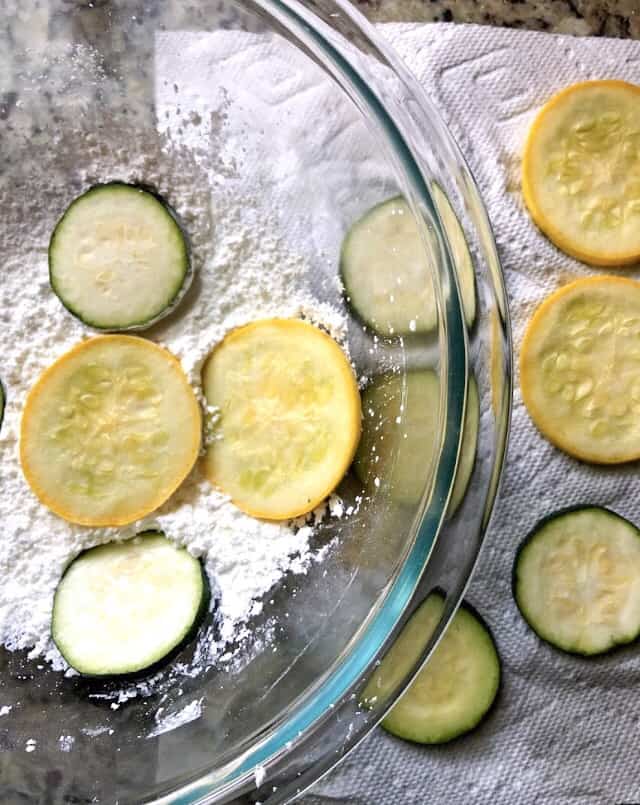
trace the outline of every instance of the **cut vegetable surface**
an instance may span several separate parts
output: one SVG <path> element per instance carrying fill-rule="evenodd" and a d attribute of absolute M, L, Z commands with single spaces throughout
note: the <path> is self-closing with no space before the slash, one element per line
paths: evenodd
<path fill-rule="evenodd" d="M 579 280 L 564 287 L 547 298 L 534 314 L 524 337 L 520 359 L 520 376 L 523 399 L 535 424 L 548 439 L 562 449 L 580 459 L 598 463 L 618 463 L 640 458 L 640 355 L 637 344 L 640 333 L 640 283 L 624 278 L 603 276 Z"/>
<path fill-rule="evenodd" d="M 361 424 L 360 398 L 354 373 L 343 351 L 334 340 L 313 325 L 294 319 L 260 320 L 232 331 L 213 351 L 203 368 L 203 387 L 208 404 L 220 409 L 218 431 L 205 456 L 205 471 L 211 482 L 227 493 L 238 507 L 253 516 L 276 520 L 286 519 L 308 513 L 333 491 L 349 467 L 359 440 Z"/>
<path fill-rule="evenodd" d="M 426 251 L 419 232 L 415 218 L 407 202 L 401 197 L 395 197 L 374 207 L 352 226 L 343 243 L 341 254 L 341 273 L 347 300 L 361 320 L 380 335 L 393 336 L 429 332 L 435 328 L 437 321 L 437 311 L 432 279 Z"/>
<path fill-rule="evenodd" d="M 476 313 L 476 300 L 475 277 L 473 263 L 465 235 L 459 220 L 447 196 L 438 184 L 434 183 L 432 190 L 434 200 L 441 217 L 451 249 L 454 265 L 457 275 L 466 324 L 470 328 L 475 321 Z"/>
<path fill-rule="evenodd" d="M 438 744 L 454 739 L 476 727 L 491 708 L 499 689 L 501 673 L 499 656 L 490 632 L 475 613 L 463 604 L 454 617 L 426 665 L 418 674 L 407 691 L 381 723 L 386 730 L 403 739 L 424 744 Z M 371 678 L 363 694 L 363 704 L 373 707 L 379 701 L 384 701 L 406 676 L 419 659 L 440 620 L 444 607 L 444 600 L 440 594 L 431 594 L 412 617 Z"/>
<path fill-rule="evenodd" d="M 193 634 L 206 611 L 209 595 L 207 580 L 199 560 L 158 532 L 146 532 L 124 542 L 114 542 L 91 549 L 79 555 L 68 567 L 59 584 L 55 595 L 52 618 L 52 638 L 66 661 L 79 673 L 94 676 L 113 676 L 139 672 L 154 665 L 165 658 Z"/>
<path fill-rule="evenodd" d="M 97 329 L 120 330 L 147 327 L 172 310 L 187 289 L 191 275 L 187 243 L 173 212 L 154 194 L 138 187 L 120 183 L 112 183 L 94 187 L 75 200 L 68 208 L 56 226 L 49 245 L 50 280 L 53 289 L 67 309 L 87 324 Z"/>
<path fill-rule="evenodd" d="M 416 504 L 421 498 L 430 474 L 438 440 L 438 420 L 440 400 L 440 385 L 438 377 L 433 370 L 409 372 L 405 375 L 388 374 L 376 377 L 363 393 L 362 404 L 364 417 L 362 438 L 358 450 L 354 467 L 358 476 L 371 492 L 380 487 L 396 501 L 410 505 Z"/>
<path fill-rule="evenodd" d="M 201 442 L 201 419 L 199 405 L 178 361 L 166 350 L 146 340 L 131 336 L 100 336 L 86 341 L 64 355 L 41 376 L 29 394 L 22 419 L 20 452 L 23 470 L 28 482 L 42 503 L 67 520 L 84 525 L 115 526 L 131 522 L 151 512 L 163 503 L 182 482 L 195 463 Z"/>
<path fill-rule="evenodd" d="M 584 507 L 557 513 L 543 520 L 526 539 L 517 554 L 514 569 L 514 593 L 517 604 L 526 621 L 540 637 L 564 651 L 586 655 L 602 653 L 617 645 L 630 642 L 640 634 L 640 533 L 634 525 L 611 511 L 597 507 Z"/>
<path fill-rule="evenodd" d="M 423 494 L 438 445 L 438 413 L 440 401 L 440 383 L 435 371 L 409 371 L 406 376 L 389 374 L 376 377 L 363 393 L 364 426 L 354 466 L 360 480 L 372 491 L 377 487 L 383 487 L 395 501 L 409 505 L 417 504 Z M 479 402 L 476 381 L 470 378 L 463 439 L 457 473 L 448 511 L 449 515 L 453 514 L 464 497 L 475 460 L 479 419 Z"/>
<path fill-rule="evenodd" d="M 640 134 L 640 87 L 620 81 L 609 80 L 578 83 L 555 95 L 543 108 L 532 125 L 525 148 L 523 163 L 523 191 L 526 204 L 536 224 L 562 250 L 580 260 L 596 265 L 619 265 L 637 262 L 640 258 L 640 153 L 638 149 Z"/>

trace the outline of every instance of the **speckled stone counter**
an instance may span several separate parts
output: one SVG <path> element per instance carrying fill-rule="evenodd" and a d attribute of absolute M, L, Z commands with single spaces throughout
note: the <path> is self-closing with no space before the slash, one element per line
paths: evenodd
<path fill-rule="evenodd" d="M 636 0 L 353 0 L 359 9 L 373 22 L 454 22 L 484 24 L 577 35 L 590 35 L 635 38 L 640 38 L 640 2 Z"/>

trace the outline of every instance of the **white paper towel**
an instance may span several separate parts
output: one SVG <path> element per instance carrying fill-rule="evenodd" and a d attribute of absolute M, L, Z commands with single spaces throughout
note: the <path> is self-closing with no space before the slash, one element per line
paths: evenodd
<path fill-rule="evenodd" d="M 630 648 L 599 660 L 583 660 L 563 655 L 540 642 L 522 621 L 511 596 L 511 570 L 517 544 L 540 518 L 558 508 L 583 502 L 608 505 L 640 525 L 640 476 L 637 465 L 611 469 L 588 467 L 562 454 L 539 436 L 524 409 L 516 376 L 513 420 L 506 474 L 485 549 L 468 595 L 493 629 L 503 662 L 503 686 L 495 709 L 481 729 L 446 747 L 422 748 L 395 739 L 379 729 L 301 801 L 307 805 L 346 803 L 353 805 L 435 804 L 548 805 L 640 802 L 640 648 Z M 520 190 L 520 155 L 527 130 L 538 109 L 554 92 L 578 80 L 619 77 L 640 84 L 640 42 L 604 39 L 585 39 L 475 26 L 433 25 L 381 25 L 382 30 L 439 108 L 471 166 L 490 215 L 507 280 L 516 356 L 529 315 L 546 294 L 574 278 L 598 273 L 561 254 L 535 229 L 524 208 Z M 638 277 L 637 269 L 615 272 Z"/>
<path fill-rule="evenodd" d="M 585 661 L 565 656 L 540 643 L 520 618 L 511 595 L 511 571 L 516 546 L 538 519 L 559 507 L 585 502 L 609 505 L 640 524 L 638 467 L 589 468 L 560 453 L 539 436 L 523 408 L 516 378 L 515 404 L 506 478 L 483 556 L 468 596 L 492 626 L 503 661 L 503 687 L 495 710 L 480 730 L 445 748 L 422 748 L 401 742 L 378 730 L 334 772 L 302 800 L 307 805 L 327 805 L 338 802 L 356 805 L 466 804 L 495 805 L 640 802 L 640 751 L 636 748 L 640 714 L 640 650 L 632 648 L 601 660 Z M 489 211 L 506 275 L 517 351 L 527 318 L 546 294 L 573 278 L 596 273 L 558 252 L 534 227 L 524 209 L 520 193 L 520 153 L 527 129 L 540 106 L 556 91 L 573 82 L 591 78 L 623 78 L 640 84 L 640 42 L 591 40 L 473 26 L 433 25 L 385 25 L 381 29 L 411 68 L 445 118 L 471 166 Z M 351 221 L 359 210 L 348 208 L 350 188 L 370 183 L 372 200 L 380 198 L 386 186 L 376 167 L 350 158 L 359 139 L 369 136 L 354 117 L 338 137 L 323 139 L 319 131 L 301 129 L 295 143 L 288 144 L 288 126 L 264 156 L 257 150 L 245 178 L 269 183 L 278 173 L 272 162 L 261 177 L 260 161 L 284 154 L 280 170 L 282 185 L 270 187 L 264 198 L 296 192 L 296 183 L 287 184 L 293 154 L 307 153 L 303 163 L 323 211 L 321 232 L 299 221 L 309 249 L 333 267 L 338 240 L 331 227 L 337 197 Z M 204 97 L 210 105 L 225 76 L 234 85 L 234 94 L 247 81 L 261 81 L 265 54 L 255 42 L 250 66 L 234 48 L 206 34 L 168 33 L 157 40 L 158 114 L 169 125 L 173 115 L 214 113 L 220 120 L 225 117 L 224 91 L 212 107 L 200 108 Z M 300 84 L 284 70 L 278 86 L 264 87 L 265 114 L 284 114 L 303 103 L 330 114 L 325 105 L 334 99 L 311 81 Z M 231 141 L 229 154 L 221 153 L 215 167 L 221 181 L 242 181 L 244 171 L 234 169 Z M 178 96 L 171 81 L 160 80 L 176 73 L 177 65 L 188 76 Z M 343 165 L 341 171 L 326 171 L 327 162 Z M 356 200 L 360 208 L 370 203 L 363 197 Z M 195 85 L 195 96 L 189 97 L 189 81 Z M 296 242 L 301 231 L 286 233 Z M 188 144 L 189 127 L 182 132 Z"/>

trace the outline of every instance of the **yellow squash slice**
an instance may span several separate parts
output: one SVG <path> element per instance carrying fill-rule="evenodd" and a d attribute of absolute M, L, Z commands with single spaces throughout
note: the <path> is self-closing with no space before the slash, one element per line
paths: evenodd
<path fill-rule="evenodd" d="M 228 494 L 238 507 L 253 516 L 275 520 L 289 519 L 311 511 L 335 488 L 349 467 L 359 440 L 361 424 L 360 398 L 355 377 L 346 356 L 334 340 L 312 325 L 298 320 L 272 319 L 254 322 L 234 330 L 214 349 L 203 368 L 203 387 L 208 403 L 220 409 L 219 430 L 205 456 L 205 472 L 212 483 Z"/>
<path fill-rule="evenodd" d="M 92 526 L 119 526 L 135 521 L 159 507 L 182 482 L 196 461 L 201 441 L 201 418 L 199 406 L 178 361 L 166 350 L 144 339 L 130 336 L 101 336 L 83 342 L 64 355 L 43 373 L 29 394 L 22 419 L 20 452 L 24 475 L 37 497 L 56 514 L 74 523 Z"/>
<path fill-rule="evenodd" d="M 525 148 L 523 163 L 523 191 L 526 204 L 536 224 L 564 252 L 587 263 L 608 266 L 634 263 L 640 259 L 640 87 L 619 80 L 580 82 L 557 94 L 543 108 L 532 125 Z"/>
<path fill-rule="evenodd" d="M 626 278 L 605 276 L 578 280 L 562 288 L 546 299 L 533 316 L 525 335 L 520 356 L 520 375 L 523 399 L 535 424 L 550 441 L 568 453 L 582 460 L 604 464 L 624 462 L 640 458 L 640 283 Z"/>

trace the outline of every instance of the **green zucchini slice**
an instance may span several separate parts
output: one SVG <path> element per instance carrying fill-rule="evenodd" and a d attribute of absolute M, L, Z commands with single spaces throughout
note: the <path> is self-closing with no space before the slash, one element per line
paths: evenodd
<path fill-rule="evenodd" d="M 440 385 L 438 375 L 432 370 L 409 371 L 405 376 L 389 374 L 377 376 L 362 394 L 363 431 L 354 466 L 357 475 L 370 491 L 383 484 L 397 503 L 413 505 L 419 501 L 423 493 L 430 465 L 435 455 L 438 433 L 438 410 L 440 402 Z M 479 401 L 476 380 L 470 377 L 461 453 L 447 515 L 452 516 L 464 497 L 475 461 L 479 421 Z"/>
<path fill-rule="evenodd" d="M 392 374 L 380 375 L 362 393 L 363 430 L 355 461 L 354 468 L 359 478 L 370 491 L 382 486 L 396 502 L 412 505 L 420 500 L 425 486 L 437 436 L 440 389 L 439 378 L 433 370 L 408 372 L 405 376 Z"/>
<path fill-rule="evenodd" d="M 640 634 L 640 531 L 629 521 L 609 510 L 595 506 L 587 506 L 554 513 L 538 524 L 521 545 L 515 560 L 513 582 L 515 600 L 525 620 L 540 638 L 563 651 L 583 655 L 596 655 L 632 641 Z"/>
<path fill-rule="evenodd" d="M 136 673 L 154 666 L 183 644 L 195 631 L 207 609 L 209 592 L 206 576 L 199 560 L 158 532 L 145 532 L 127 541 L 110 543 L 85 551 L 68 566 L 56 590 L 52 618 L 52 638 L 66 661 L 79 673 L 90 676 L 114 676 Z"/>
<path fill-rule="evenodd" d="M 50 285 L 65 307 L 84 323 L 97 330 L 118 331 L 141 329 L 148 327 L 173 310 L 188 288 L 191 278 L 189 251 L 185 237 L 174 213 L 168 205 L 152 192 L 137 186 L 115 182 L 95 186 L 73 201 L 55 227 L 49 246 Z"/>
<path fill-rule="evenodd" d="M 432 277 L 425 250 L 415 218 L 406 200 L 400 195 L 375 206 L 353 225 L 344 240 L 341 252 L 341 274 L 347 300 L 361 321 L 381 336 L 397 336 L 431 332 L 437 325 L 437 310 Z M 457 273 L 466 325 L 471 328 L 476 318 L 476 295 L 473 263 L 464 232 L 449 200 L 440 187 L 434 183 L 433 196 L 450 244 L 455 268 Z"/>
<path fill-rule="evenodd" d="M 441 744 L 458 737 L 475 728 L 490 710 L 499 689 L 501 674 L 499 655 L 489 629 L 471 609 L 463 604 L 457 612 L 427 663 L 418 674 L 408 689 L 382 722 L 383 729 L 403 739 L 422 744 Z M 432 593 L 411 618 L 367 684 L 362 699 L 364 705 L 371 707 L 378 701 L 384 701 L 417 662 L 440 620 L 444 607 L 444 598 L 438 593 Z"/>
<path fill-rule="evenodd" d="M 378 334 L 385 336 L 396 336 L 429 332 L 435 329 L 437 322 L 437 310 L 430 268 L 414 215 L 404 198 L 399 196 L 381 203 L 370 210 L 351 227 L 343 242 L 341 253 L 340 268 L 346 299 L 360 320 Z"/>

